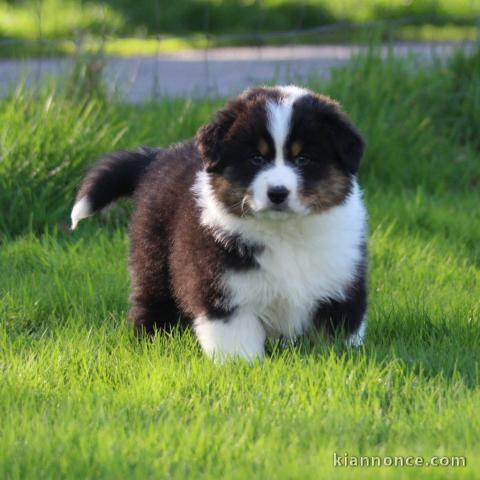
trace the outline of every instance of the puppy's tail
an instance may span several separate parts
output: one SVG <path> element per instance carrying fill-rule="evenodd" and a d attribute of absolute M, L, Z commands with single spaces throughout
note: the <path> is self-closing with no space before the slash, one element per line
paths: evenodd
<path fill-rule="evenodd" d="M 131 196 L 134 192 L 147 168 L 154 160 L 160 150 L 146 147 L 142 147 L 136 150 L 115 152 L 107 155 L 98 162 L 88 173 L 82 182 L 76 197 L 76 201 L 71 213 L 72 230 L 76 228 L 79 221 L 96 213 L 112 202 L 123 196 Z"/>

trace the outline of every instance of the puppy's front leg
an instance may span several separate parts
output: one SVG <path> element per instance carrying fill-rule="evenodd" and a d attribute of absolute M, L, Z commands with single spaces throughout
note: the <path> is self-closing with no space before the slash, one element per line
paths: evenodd
<path fill-rule="evenodd" d="M 202 316 L 196 319 L 194 327 L 197 337 L 205 353 L 209 356 L 221 361 L 231 357 L 240 357 L 250 361 L 263 358 L 265 350 L 265 345 L 266 333 L 260 321 L 254 314 L 237 310 L 228 317 L 220 319 L 216 319 Z"/>

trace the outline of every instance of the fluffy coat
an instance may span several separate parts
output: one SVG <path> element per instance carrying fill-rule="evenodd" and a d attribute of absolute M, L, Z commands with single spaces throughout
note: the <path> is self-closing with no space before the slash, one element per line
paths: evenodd
<path fill-rule="evenodd" d="M 132 288 L 130 317 L 137 332 L 153 333 L 158 329 L 169 329 L 179 324 L 192 326 L 204 351 L 213 357 L 240 356 L 249 359 L 263 356 L 265 339 L 269 337 L 295 338 L 313 327 L 331 336 L 338 331 L 345 333 L 348 344 L 357 345 L 363 341 L 367 305 L 366 274 L 366 213 L 356 175 L 363 152 L 363 140 L 336 102 L 297 87 L 253 88 L 233 99 L 206 125 L 199 130 L 195 138 L 165 150 L 145 148 L 108 155 L 88 173 L 79 190 L 72 214 L 72 226 L 121 196 L 133 195 L 134 211 L 131 223 L 129 264 Z"/>

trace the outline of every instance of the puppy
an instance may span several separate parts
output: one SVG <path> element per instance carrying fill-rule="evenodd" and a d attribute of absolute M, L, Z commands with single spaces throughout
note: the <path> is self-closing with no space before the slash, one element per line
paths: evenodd
<path fill-rule="evenodd" d="M 134 211 L 130 229 L 131 318 L 136 332 L 154 333 L 158 329 L 169 329 L 179 324 L 191 324 L 205 353 L 215 357 L 240 356 L 250 360 L 264 355 L 266 337 L 294 338 L 313 328 L 331 335 L 340 330 L 349 345 L 360 345 L 364 338 L 367 301 L 366 281 L 366 212 L 356 177 L 364 146 L 361 137 L 335 101 L 301 88 L 289 86 L 272 88 L 252 88 L 233 99 L 206 125 L 200 128 L 195 138 L 164 150 L 147 148 L 110 154 L 93 167 L 81 184 L 71 216 L 73 229 L 80 220 L 93 214 L 121 196 L 133 196 Z"/>

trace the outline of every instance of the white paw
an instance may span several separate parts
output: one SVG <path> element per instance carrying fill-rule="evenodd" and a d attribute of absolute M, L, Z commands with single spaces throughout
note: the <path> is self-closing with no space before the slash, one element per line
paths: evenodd
<path fill-rule="evenodd" d="M 345 343 L 347 347 L 358 347 L 363 346 L 366 329 L 366 317 L 364 317 L 357 331 L 349 336 L 346 340 Z"/>
<path fill-rule="evenodd" d="M 235 312 L 230 318 L 224 319 L 212 319 L 205 317 L 200 317 L 195 320 L 194 329 L 202 348 L 207 355 L 217 361 L 224 361 L 230 358 L 238 357 L 250 361 L 264 358 L 266 333 L 262 325 L 255 315 L 239 312 Z"/>

